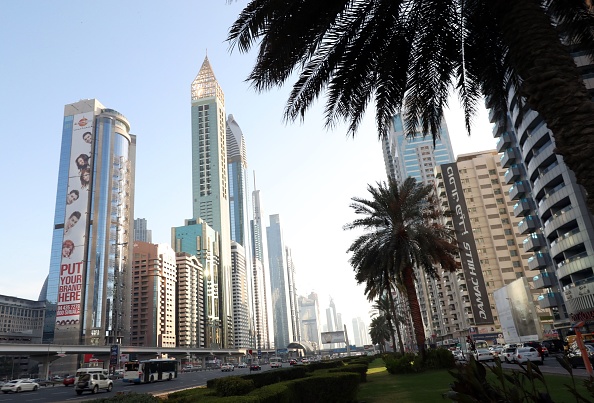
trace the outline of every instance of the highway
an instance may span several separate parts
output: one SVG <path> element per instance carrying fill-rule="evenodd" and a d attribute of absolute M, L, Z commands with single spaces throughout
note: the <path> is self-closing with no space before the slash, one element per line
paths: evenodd
<path fill-rule="evenodd" d="M 118 393 L 150 393 L 155 394 L 168 393 L 189 388 L 206 385 L 207 380 L 226 376 L 250 374 L 249 368 L 241 369 L 236 368 L 231 372 L 222 372 L 219 370 L 208 370 L 184 373 L 180 373 L 178 378 L 171 381 L 156 382 L 152 384 L 143 384 L 137 385 L 125 383 L 121 380 L 114 380 L 114 387 L 112 392 L 101 391 L 94 395 L 87 392 L 80 396 L 76 395 L 74 388 L 72 386 L 66 387 L 62 385 L 57 385 L 54 387 L 42 387 L 38 390 L 33 392 L 22 392 L 18 394 L 0 394 L 0 403 L 44 403 L 71 402 L 86 401 L 114 396 Z M 266 371 L 271 370 L 268 365 L 262 365 L 262 371 Z M 287 367 L 288 363 L 283 365 Z"/>

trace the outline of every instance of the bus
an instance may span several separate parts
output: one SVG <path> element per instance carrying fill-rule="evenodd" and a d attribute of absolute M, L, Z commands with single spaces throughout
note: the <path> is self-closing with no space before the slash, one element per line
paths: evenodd
<path fill-rule="evenodd" d="M 125 364 L 124 376 L 123 381 L 126 382 L 139 384 L 140 383 L 150 383 L 165 380 L 171 380 L 178 377 L 179 363 L 176 359 L 149 359 L 151 360 L 137 361 L 130 361 Z"/>

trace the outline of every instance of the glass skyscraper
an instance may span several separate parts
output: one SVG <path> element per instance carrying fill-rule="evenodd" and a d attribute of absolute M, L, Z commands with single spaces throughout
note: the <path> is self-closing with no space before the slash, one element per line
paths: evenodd
<path fill-rule="evenodd" d="M 207 56 L 191 86 L 192 176 L 193 218 L 203 220 L 220 235 L 220 269 L 218 273 L 219 293 L 219 312 L 222 329 L 222 347 L 227 348 L 233 346 L 232 290 L 231 245 L 230 227 L 226 127 L 226 121 L 224 103 L 224 94 L 215 77 Z"/>
<path fill-rule="evenodd" d="M 47 307 L 43 338 L 45 343 L 104 345 L 119 343 L 128 344 L 130 324 L 130 290 L 131 276 L 130 259 L 132 246 L 136 136 L 130 134 L 130 126 L 126 118 L 115 110 L 106 108 L 95 99 L 87 99 L 65 106 L 49 275 L 46 290 Z"/>

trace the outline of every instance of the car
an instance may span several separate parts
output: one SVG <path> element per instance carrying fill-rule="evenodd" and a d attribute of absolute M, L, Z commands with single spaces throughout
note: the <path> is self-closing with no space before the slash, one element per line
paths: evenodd
<path fill-rule="evenodd" d="M 296 365 L 297 363 L 298 362 L 294 359 L 292 359 L 289 361 L 289 365 Z"/>
<path fill-rule="evenodd" d="M 542 359 L 541 355 L 536 348 L 532 347 L 519 347 L 516 351 L 514 357 L 515 362 L 521 364 L 529 362 L 533 362 L 536 364 L 542 364 Z"/>
<path fill-rule="evenodd" d="M 185 372 L 189 372 L 193 371 L 194 368 L 193 365 L 186 365 L 183 367 L 183 371 Z"/>
<path fill-rule="evenodd" d="M 85 373 L 80 376 L 75 384 L 75 390 L 77 395 L 81 395 L 85 391 L 89 391 L 94 394 L 99 393 L 97 392 L 101 389 L 105 390 L 110 393 L 113 388 L 113 381 L 107 377 L 104 373 Z"/>
<path fill-rule="evenodd" d="M 250 371 L 257 371 L 261 370 L 261 366 L 257 364 L 251 364 L 250 367 Z"/>
<path fill-rule="evenodd" d="M 542 364 L 544 364 L 544 358 L 545 358 L 543 350 L 541 343 L 540 343 L 536 341 L 532 341 L 528 342 L 524 342 L 520 347 L 531 347 L 536 349 L 537 351 Z"/>
<path fill-rule="evenodd" d="M 456 361 L 464 361 L 466 360 L 466 356 L 464 354 L 461 350 L 453 350 L 452 353 Z"/>
<path fill-rule="evenodd" d="M 541 348 L 542 348 L 542 352 L 545 357 L 548 357 L 549 356 L 549 352 L 548 348 L 543 345 Z"/>
<path fill-rule="evenodd" d="M 302 358 L 301 361 L 303 364 L 307 364 L 309 363 L 309 359 L 305 358 Z"/>
<path fill-rule="evenodd" d="M 515 353 L 517 348 L 515 347 L 509 347 L 504 349 L 501 355 L 501 356 L 506 363 L 513 363 L 515 359 Z"/>
<path fill-rule="evenodd" d="M 233 364 L 227 363 L 226 363 L 221 366 L 221 371 L 224 372 L 229 372 L 234 371 L 234 367 Z"/>
<path fill-rule="evenodd" d="M 247 368 L 247 364 L 244 362 L 240 362 L 237 366 L 237 368 L 244 369 L 242 368 Z"/>
<path fill-rule="evenodd" d="M 67 386 L 74 385 L 75 381 L 75 376 L 73 375 L 69 375 L 64 378 L 62 382 L 64 386 L 69 387 Z"/>
<path fill-rule="evenodd" d="M 491 350 L 494 356 L 494 357 L 498 357 L 502 354 L 503 350 L 503 347 L 499 346 L 496 346 L 491 349 L 493 350 Z"/>
<path fill-rule="evenodd" d="M 29 379 L 16 379 L 18 380 L 13 380 L 5 383 L 0 389 L 4 393 L 6 394 L 10 392 L 17 393 L 24 391 L 35 391 L 39 389 L 39 384 Z"/>
<path fill-rule="evenodd" d="M 549 352 L 553 354 L 560 353 L 565 351 L 564 343 L 562 340 L 558 339 L 550 339 L 548 340 L 544 340 L 541 342 L 542 346 L 547 348 Z"/>
<path fill-rule="evenodd" d="M 492 352 L 488 349 L 484 348 L 479 348 L 478 350 L 477 348 L 473 354 L 475 360 L 479 361 L 494 361 L 494 356 Z"/>
<path fill-rule="evenodd" d="M 585 367 L 585 364 L 581 354 L 581 352 L 577 346 L 577 343 L 574 343 L 570 348 L 567 353 L 567 357 L 572 368 Z M 590 344 L 584 344 L 591 364 L 594 368 L 594 346 Z"/>

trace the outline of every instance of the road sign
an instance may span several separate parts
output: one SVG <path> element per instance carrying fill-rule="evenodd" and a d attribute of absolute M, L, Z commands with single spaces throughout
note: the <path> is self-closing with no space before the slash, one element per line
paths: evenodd
<path fill-rule="evenodd" d="M 262 357 L 262 353 L 261 349 L 258 349 L 257 352 L 258 358 L 261 358 Z"/>
<path fill-rule="evenodd" d="M 250 350 L 247 350 L 248 355 L 252 355 L 253 354 L 253 350 L 252 349 L 248 349 Z"/>

